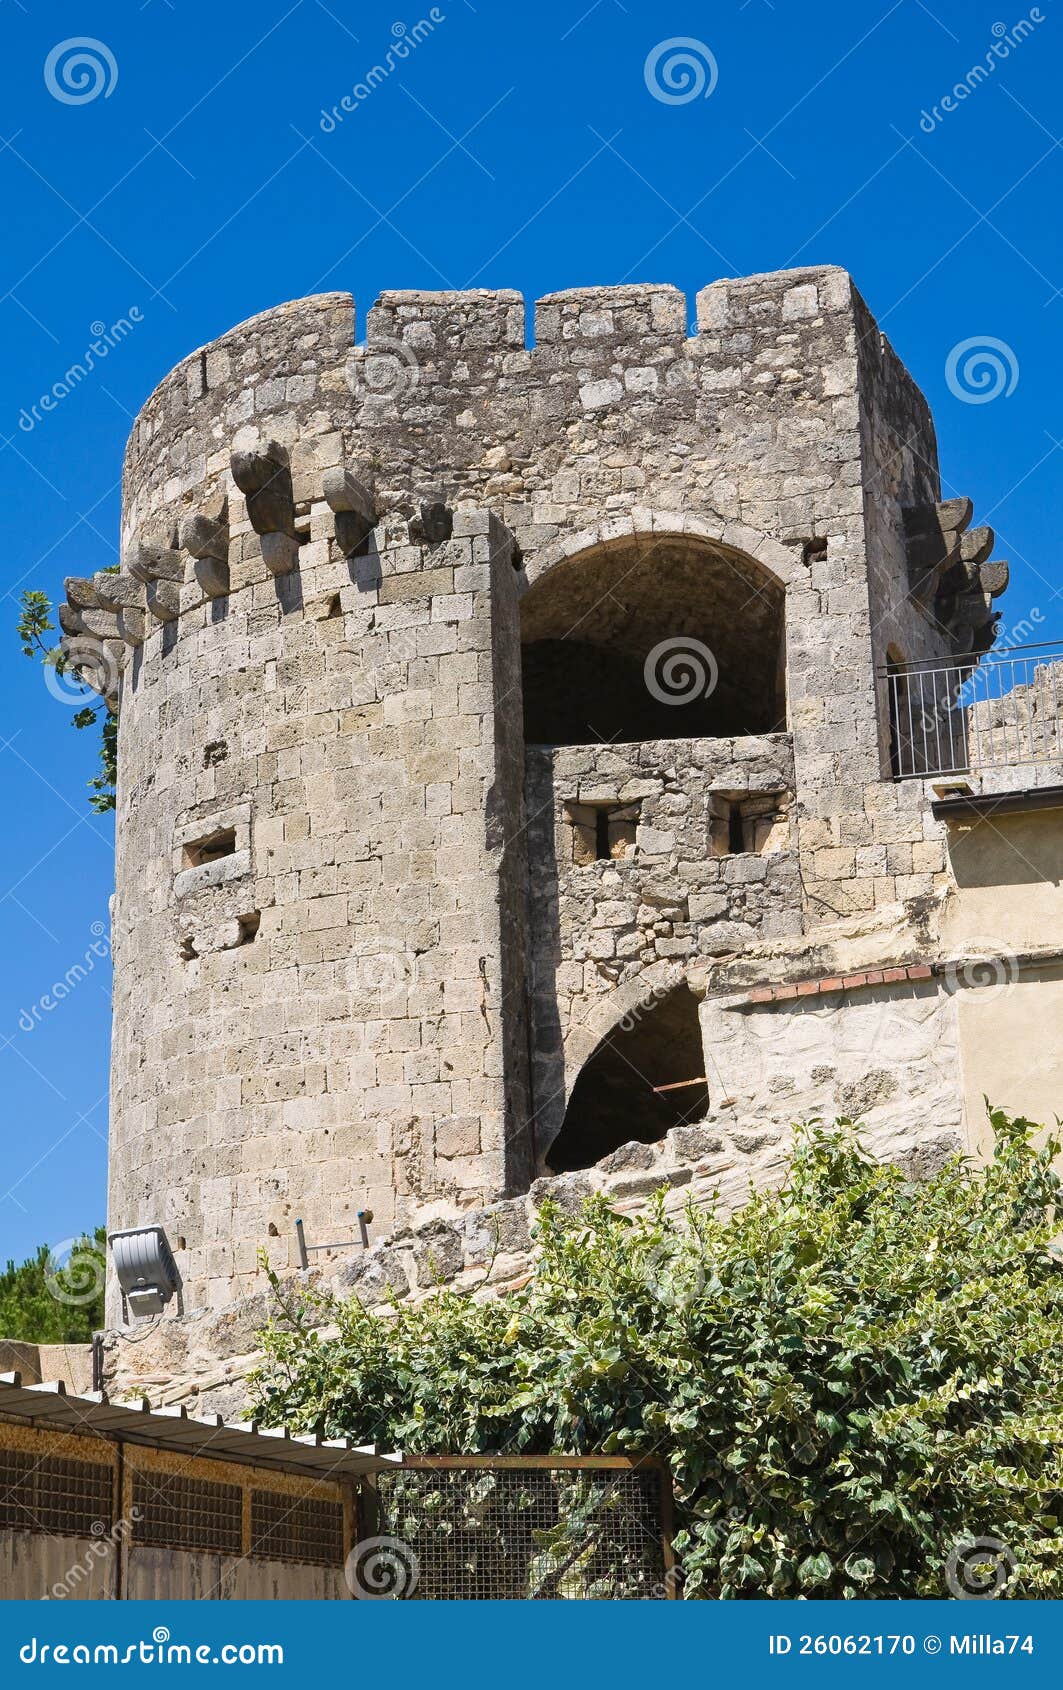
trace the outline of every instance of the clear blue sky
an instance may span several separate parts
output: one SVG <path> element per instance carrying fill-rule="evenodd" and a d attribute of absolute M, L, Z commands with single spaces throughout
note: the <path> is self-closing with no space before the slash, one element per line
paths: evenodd
<path fill-rule="evenodd" d="M 13 630 L 18 592 L 116 561 L 121 455 L 132 417 L 156 382 L 185 353 L 260 309 L 318 289 L 352 290 L 360 318 L 383 287 L 517 286 L 529 298 L 564 286 L 666 280 L 692 293 L 715 278 L 815 262 L 846 265 L 935 408 L 946 490 L 969 492 L 1014 568 L 1006 619 L 1040 613 L 1045 638 L 1063 636 L 1057 532 L 1063 500 L 1063 322 L 1062 129 L 1063 13 L 1047 0 L 1030 14 L 1021 0 L 819 0 L 717 0 L 717 4 L 444 0 L 419 45 L 329 134 L 319 120 L 432 9 L 418 0 L 343 5 L 343 0 L 149 0 L 127 7 L 6 0 L 2 137 L 4 386 L 0 429 L 6 620 Z M 0 1259 L 60 1240 L 104 1217 L 109 976 L 104 960 L 53 1010 L 32 1013 L 44 994 L 100 940 L 112 884 L 112 825 L 85 805 L 95 748 L 17 650 L 12 630 L 2 654 L 5 832 L 0 864 L 0 1085 Z M 988 337 L 1003 343 L 1012 392 L 975 404 L 949 390 L 945 365 L 958 342 Z M 71 104 L 49 91 L 44 64 L 58 43 L 87 35 L 105 44 L 111 64 L 96 51 L 109 93 Z M 697 40 L 710 96 L 668 103 L 649 92 L 646 59 L 674 36 Z M 97 370 L 36 423 L 31 410 L 99 332 L 134 309 L 143 319 Z M 1022 17 L 1043 20 L 949 113 L 940 102 Z"/>

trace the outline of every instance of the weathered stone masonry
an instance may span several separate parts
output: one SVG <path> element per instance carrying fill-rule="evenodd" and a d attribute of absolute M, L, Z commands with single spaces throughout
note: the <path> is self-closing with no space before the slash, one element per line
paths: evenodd
<path fill-rule="evenodd" d="M 717 282 L 699 293 L 693 334 L 683 294 L 664 285 L 564 292 L 536 303 L 533 346 L 516 293 L 386 293 L 369 312 L 359 346 L 350 296 L 327 294 L 268 311 L 182 362 L 146 402 L 126 454 L 121 573 L 69 581 L 63 628 L 73 658 L 100 664 L 120 721 L 110 1226 L 163 1222 L 178 1254 L 185 1309 L 220 1309 L 254 1286 L 258 1249 L 291 1266 L 296 1215 L 312 1239 L 356 1236 L 356 1211 L 372 1209 L 374 1239 L 408 1236 L 524 1194 L 568 1133 L 574 1087 L 619 1027 L 635 1041 L 632 1085 L 672 1109 L 669 1157 L 682 1156 L 682 1083 L 692 1085 L 690 1112 L 730 1122 L 710 1172 L 735 1197 L 799 1111 L 862 1113 L 890 1155 L 963 1130 L 951 986 L 897 973 L 938 955 L 938 913 L 951 894 L 943 825 L 930 814 L 926 782 L 890 780 L 890 727 L 878 670 L 890 654 L 942 655 L 992 636 L 991 597 L 1003 580 L 967 510 L 940 503 L 933 430 L 925 404 L 842 271 L 830 267 Z M 883 978 L 833 998 L 827 1018 L 798 1017 L 756 987 L 871 969 Z M 684 641 L 715 673 L 677 696 L 670 647 Z M 884 1114 L 899 1071 L 907 1094 L 899 1128 Z"/>

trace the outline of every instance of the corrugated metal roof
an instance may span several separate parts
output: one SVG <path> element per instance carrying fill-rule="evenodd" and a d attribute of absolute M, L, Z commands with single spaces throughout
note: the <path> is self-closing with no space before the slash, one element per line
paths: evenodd
<path fill-rule="evenodd" d="M 358 1446 L 348 1439 L 325 1439 L 312 1434 L 293 1434 L 281 1429 L 259 1428 L 255 1422 L 226 1422 L 219 1416 L 197 1418 L 181 1407 L 152 1409 L 146 1399 L 137 1404 L 111 1402 L 103 1391 L 80 1396 L 68 1394 L 61 1382 L 23 1386 L 18 1372 L 0 1374 L 0 1417 L 55 1431 L 102 1437 L 200 1457 L 225 1459 L 317 1478 L 370 1472 L 399 1463 L 401 1456 L 379 1452 L 375 1446 Z"/>

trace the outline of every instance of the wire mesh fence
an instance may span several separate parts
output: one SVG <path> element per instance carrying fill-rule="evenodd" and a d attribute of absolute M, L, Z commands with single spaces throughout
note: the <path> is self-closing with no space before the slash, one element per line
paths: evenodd
<path fill-rule="evenodd" d="M 377 1475 L 378 1530 L 398 1546 L 405 1569 L 402 1596 L 419 1600 L 660 1600 L 676 1596 L 669 1543 L 671 1499 L 668 1471 L 654 1463 L 551 1465 L 552 1457 L 531 1463 L 487 1457 L 475 1462 L 408 1458 L 404 1468 Z"/>
<path fill-rule="evenodd" d="M 220 1554 L 239 1555 L 243 1548 L 242 1514 L 243 1496 L 240 1486 L 214 1482 L 192 1475 L 138 1471 L 133 1479 L 134 1543 L 167 1548 L 206 1551 Z"/>
<path fill-rule="evenodd" d="M 111 1528 L 113 1516 L 113 1472 L 109 1466 L 51 1456 L 40 1456 L 18 1449 L 0 1448 L 0 1529 L 14 1529 L 81 1537 L 96 1536 Z"/>

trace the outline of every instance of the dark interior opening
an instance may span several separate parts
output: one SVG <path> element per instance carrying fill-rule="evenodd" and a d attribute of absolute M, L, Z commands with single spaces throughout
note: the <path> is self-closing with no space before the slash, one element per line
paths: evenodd
<path fill-rule="evenodd" d="M 728 831 L 728 845 L 729 853 L 734 854 L 742 853 L 745 849 L 743 817 L 740 804 L 734 803 L 729 806 L 727 819 Z"/>
<path fill-rule="evenodd" d="M 610 828 L 610 814 L 609 809 L 603 806 L 597 808 L 595 812 L 596 856 L 597 860 L 606 860 L 611 858 Z"/>
<path fill-rule="evenodd" d="M 185 862 L 188 867 L 199 866 L 234 853 L 236 848 L 236 837 L 234 827 L 217 829 L 197 840 L 188 842 L 185 847 Z"/>
<path fill-rule="evenodd" d="M 889 760 L 891 777 L 899 780 L 901 773 L 901 748 L 899 719 L 901 690 L 903 686 L 904 662 L 896 648 L 890 647 L 887 655 L 886 678 L 889 718 Z"/>
<path fill-rule="evenodd" d="M 668 537 L 600 547 L 558 565 L 524 595 L 521 610 L 525 742 L 529 744 L 580 744 L 756 734 L 785 730 L 782 587 L 750 558 L 701 543 Z"/>
<path fill-rule="evenodd" d="M 684 983 L 660 999 L 651 999 L 622 1020 L 597 1047 L 577 1078 L 561 1130 L 547 1154 L 548 1167 L 558 1173 L 591 1166 L 622 1145 L 632 1141 L 656 1143 L 672 1128 L 701 1118 L 709 1103 L 697 999 Z"/>

